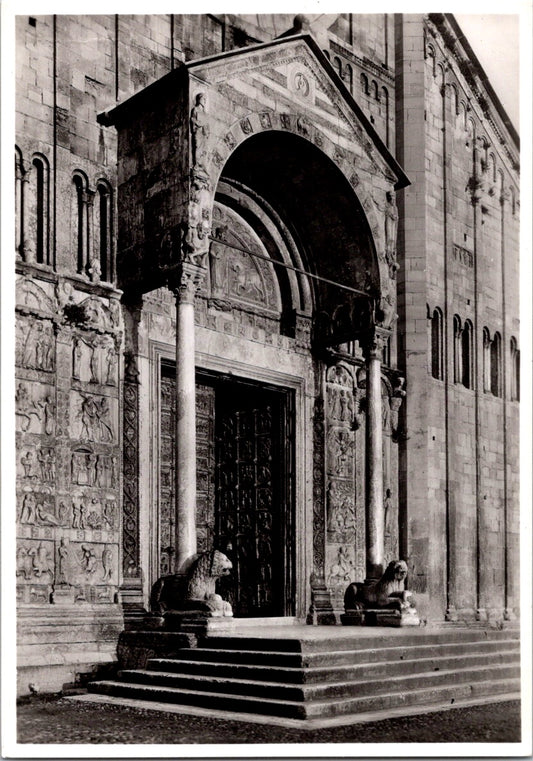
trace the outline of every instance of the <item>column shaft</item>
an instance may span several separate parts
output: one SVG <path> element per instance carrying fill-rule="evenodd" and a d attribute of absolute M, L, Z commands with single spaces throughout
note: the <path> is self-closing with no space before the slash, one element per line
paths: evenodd
<path fill-rule="evenodd" d="M 196 430 L 194 308 L 193 300 L 194 296 L 178 294 L 177 298 L 176 343 L 176 527 L 176 572 L 181 572 L 187 562 L 197 552 L 196 521 Z"/>
<path fill-rule="evenodd" d="M 366 449 L 367 483 L 366 514 L 366 570 L 368 579 L 375 579 L 381 577 L 383 570 L 384 532 L 382 437 L 381 363 L 377 351 L 371 350 L 367 362 L 367 381 L 366 385 L 367 403 Z"/>

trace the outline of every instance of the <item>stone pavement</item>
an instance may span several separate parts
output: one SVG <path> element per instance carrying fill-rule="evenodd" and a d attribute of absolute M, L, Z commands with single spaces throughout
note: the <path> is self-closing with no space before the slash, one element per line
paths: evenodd
<path fill-rule="evenodd" d="M 170 714 L 143 708 L 101 705 L 58 698 L 35 697 L 21 703 L 18 708 L 18 743 L 173 744 L 255 743 L 339 743 L 343 742 L 364 743 L 397 742 L 404 743 L 445 742 L 520 742 L 521 737 L 519 700 L 450 710 L 352 725 L 313 730 L 306 730 L 201 716 Z"/>

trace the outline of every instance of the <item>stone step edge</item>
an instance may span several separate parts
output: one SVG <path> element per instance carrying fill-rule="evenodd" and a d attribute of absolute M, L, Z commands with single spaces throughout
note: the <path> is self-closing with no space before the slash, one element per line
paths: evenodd
<path fill-rule="evenodd" d="M 131 684 L 110 680 L 97 683 L 112 689 L 125 690 L 141 690 L 147 696 L 139 699 L 142 703 L 151 701 L 150 694 L 165 693 L 176 696 L 192 696 L 196 701 L 200 698 L 209 701 L 231 700 L 234 704 L 243 703 L 252 703 L 265 708 L 271 706 L 274 713 L 270 715 L 277 716 L 274 708 L 279 707 L 289 709 L 302 709 L 306 711 L 318 712 L 329 709 L 336 705 L 343 706 L 371 701 L 384 701 L 397 699 L 398 694 L 393 692 L 378 695 L 347 698 L 333 698 L 305 702 L 285 699 L 217 693 L 162 686 L 156 686 L 137 684 Z M 409 697 L 416 699 L 408 705 L 421 707 L 443 701 L 432 701 L 424 704 L 424 696 L 440 691 L 444 692 L 453 689 L 457 685 L 443 685 L 439 687 L 419 688 L 409 692 Z M 510 694 L 508 688 L 509 682 L 514 680 L 506 679 L 504 680 L 488 680 L 476 684 L 478 688 L 482 685 L 486 685 L 492 689 L 491 695 L 495 697 L 499 693 L 493 689 L 501 682 L 506 689 L 499 694 Z M 453 705 L 460 700 L 465 698 L 454 698 Z M 479 698 L 485 697 L 481 694 Z"/>
<path fill-rule="evenodd" d="M 169 703 L 93 693 L 64 697 L 65 700 L 96 704 L 117 705 L 149 711 L 186 715 L 233 721 L 270 725 L 309 730 L 366 723 L 393 718 L 400 718 L 456 709 L 520 700 L 520 692 L 512 692 L 474 698 L 459 699 L 451 705 L 450 701 L 425 705 L 415 705 L 402 708 L 386 709 L 342 715 L 333 717 L 296 719 L 243 712 L 239 712 L 175 703 Z"/>
<path fill-rule="evenodd" d="M 428 666 L 433 663 L 438 665 L 438 661 L 447 660 L 459 661 L 455 667 L 460 667 L 465 660 L 475 658 L 480 659 L 484 658 L 490 661 L 479 666 L 508 665 L 520 664 L 519 653 L 512 651 L 498 651 L 497 655 L 505 657 L 495 665 L 492 661 L 496 653 L 473 653 L 464 655 L 447 655 L 424 658 L 419 659 L 415 658 L 373 662 L 332 664 L 323 666 L 312 666 L 302 665 L 298 666 L 238 663 L 219 661 L 187 660 L 180 658 L 149 658 L 145 671 L 152 671 L 156 673 L 181 673 L 177 671 L 165 672 L 161 669 L 155 668 L 150 664 L 174 664 L 178 667 L 193 665 L 199 667 L 212 668 L 239 669 L 243 671 L 266 670 L 290 676 L 303 673 L 313 675 L 326 674 L 332 670 L 343 671 L 360 671 L 364 669 L 392 668 L 402 663 L 407 667 L 411 664 L 423 665 Z M 444 670 L 443 668 L 427 668 L 428 673 Z M 133 671 L 137 669 L 124 669 L 124 671 Z M 203 674 L 207 677 L 215 675 Z M 425 673 L 422 668 L 419 673 Z"/>
<path fill-rule="evenodd" d="M 118 672 L 118 677 L 129 677 L 121 684 L 136 684 L 129 678 L 137 675 L 179 679 L 194 680 L 207 683 L 215 681 L 219 684 L 230 687 L 234 684 L 242 686 L 248 685 L 252 688 L 258 687 L 268 689 L 300 689 L 305 693 L 315 691 L 320 688 L 325 689 L 340 687 L 344 688 L 357 686 L 361 687 L 381 681 L 387 681 L 386 676 L 382 679 L 373 679 L 335 680 L 309 684 L 288 684 L 252 679 L 243 679 L 235 677 L 213 677 L 208 675 L 184 674 L 173 672 L 163 672 L 145 669 L 125 669 Z M 498 664 L 491 666 L 478 666 L 472 667 L 463 672 L 452 669 L 436 671 L 430 671 L 396 676 L 388 680 L 391 686 L 396 683 L 397 690 L 406 689 L 405 682 L 418 679 L 433 677 L 437 675 L 443 679 L 455 677 L 453 684 L 463 684 L 470 681 L 477 676 L 483 676 L 487 670 L 502 670 L 520 664 Z M 463 680 L 463 674 L 469 674 Z M 239 695 L 244 693 L 235 693 Z"/>
<path fill-rule="evenodd" d="M 374 653 L 379 650 L 384 654 L 399 651 L 405 651 L 412 650 L 414 655 L 424 648 L 455 647 L 459 648 L 464 647 L 468 648 L 488 644 L 501 645 L 504 650 L 513 646 L 520 645 L 519 640 L 510 639 L 508 640 L 489 640 L 442 643 L 410 644 L 399 644 L 388 647 L 379 647 L 353 648 L 347 649 L 306 652 L 264 649 L 266 650 L 253 649 L 207 648 L 203 647 L 193 648 L 183 648 L 181 651 L 193 654 L 199 652 L 206 655 L 221 653 L 229 655 L 240 654 L 247 656 L 254 656 L 259 654 L 263 656 L 271 655 L 276 657 L 283 656 L 290 658 L 301 657 L 315 659 L 325 656 L 363 655 L 367 653 Z M 181 655 L 174 656 L 176 660 L 181 659 Z M 202 659 L 197 659 L 202 662 L 207 662 Z M 467 654 L 477 654 L 473 652 Z"/>
<path fill-rule="evenodd" d="M 233 651 L 260 652 L 264 651 L 291 654 L 313 655 L 323 653 L 327 654 L 349 650 L 358 651 L 398 648 L 417 648 L 429 646 L 435 647 L 452 645 L 473 646 L 481 644 L 507 642 L 520 642 L 520 637 L 507 636 L 510 632 L 497 630 L 492 637 L 485 629 L 481 633 L 489 636 L 472 636 L 473 632 L 469 632 L 463 637 L 446 638 L 448 633 L 430 634 L 423 633 L 419 634 L 407 633 L 403 637 L 380 634 L 374 636 L 370 634 L 356 637 L 345 636 L 328 640 L 256 637 L 240 636 L 210 636 L 200 641 L 198 649 L 205 650 L 215 649 Z M 459 635 L 459 630 L 454 633 Z"/>

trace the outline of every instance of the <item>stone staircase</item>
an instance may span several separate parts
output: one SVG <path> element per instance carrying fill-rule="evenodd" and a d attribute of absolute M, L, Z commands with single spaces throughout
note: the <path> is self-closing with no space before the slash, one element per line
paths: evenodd
<path fill-rule="evenodd" d="M 200 640 L 200 647 L 183 649 L 178 656 L 151 658 L 144 669 L 122 670 L 117 679 L 91 683 L 88 688 L 91 693 L 147 701 L 237 713 L 296 720 L 326 719 L 376 714 L 385 716 L 403 710 L 407 713 L 454 706 L 518 698 L 520 693 L 519 632 L 515 629 L 493 630 L 463 628 L 402 630 L 354 628 L 352 633 L 341 627 L 297 627 L 311 632 L 308 636 L 286 636 L 278 630 L 275 635 L 210 636 Z"/>

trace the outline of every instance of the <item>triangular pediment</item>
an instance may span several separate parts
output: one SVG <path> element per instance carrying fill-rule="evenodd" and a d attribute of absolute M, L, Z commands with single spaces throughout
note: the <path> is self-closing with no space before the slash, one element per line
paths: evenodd
<path fill-rule="evenodd" d="M 191 76 L 191 88 L 206 86 L 220 97 L 211 97 L 210 110 L 223 113 L 222 100 L 231 105 L 230 114 L 246 119 L 249 112 L 261 113 L 268 127 L 268 113 L 280 113 L 279 127 L 283 129 L 283 117 L 289 118 L 291 114 L 300 119 L 300 131 L 308 138 L 312 130 L 332 141 L 340 152 L 354 153 L 355 162 L 360 169 L 380 174 L 398 189 L 406 186 L 409 182 L 402 170 L 354 98 L 340 79 L 312 36 L 303 34 L 237 50 L 187 63 L 186 67 Z M 278 123 L 269 125 L 276 129 Z"/>

